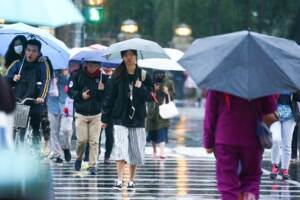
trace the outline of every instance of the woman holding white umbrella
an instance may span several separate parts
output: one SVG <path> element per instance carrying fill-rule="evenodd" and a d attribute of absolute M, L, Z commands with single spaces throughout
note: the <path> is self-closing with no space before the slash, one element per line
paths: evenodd
<path fill-rule="evenodd" d="M 144 164 L 144 154 L 146 142 L 145 122 L 146 112 L 146 101 L 151 101 L 151 92 L 153 88 L 152 81 L 148 74 L 137 66 L 137 50 L 122 50 L 121 55 L 123 61 L 119 67 L 115 71 L 112 76 L 109 88 L 104 101 L 102 116 L 101 120 L 102 122 L 102 127 L 106 127 L 111 119 L 114 126 L 114 144 L 113 151 L 114 157 L 117 163 L 117 168 L 118 178 L 113 188 L 117 190 L 122 190 L 123 184 L 124 167 L 127 162 L 130 166 L 130 179 L 127 186 L 128 190 L 135 190 L 135 174 L 138 165 Z"/>

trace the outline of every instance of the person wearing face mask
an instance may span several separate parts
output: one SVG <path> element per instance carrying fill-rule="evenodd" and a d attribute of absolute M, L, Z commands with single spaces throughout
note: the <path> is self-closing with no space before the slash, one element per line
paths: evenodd
<path fill-rule="evenodd" d="M 9 45 L 9 47 L 5 55 L 5 68 L 7 69 L 13 62 L 17 60 L 21 60 L 23 57 L 25 52 L 25 48 L 27 43 L 27 40 L 25 36 L 23 35 L 17 35 L 11 42 Z"/>
<path fill-rule="evenodd" d="M 25 54 L 25 49 L 27 44 L 27 40 L 25 36 L 23 35 L 17 35 L 11 42 L 7 51 L 5 55 L 5 68 L 7 69 L 14 64 L 19 61 L 22 61 Z M 47 156 L 50 152 L 49 148 L 50 130 L 50 123 L 48 117 L 47 105 L 45 104 L 43 108 L 41 120 L 41 127 L 43 134 L 44 140 L 44 144 L 42 152 L 43 152 L 44 156 Z M 50 60 L 47 56 L 43 56 L 41 52 L 40 53 L 38 59 L 38 61 L 44 64 L 49 68 L 50 72 L 50 76 L 54 75 L 53 74 L 53 67 Z"/>
<path fill-rule="evenodd" d="M 8 81 L 13 89 L 13 92 L 17 100 L 21 100 L 27 98 L 32 98 L 36 99 L 35 102 L 30 104 L 30 125 L 33 131 L 33 143 L 39 144 L 40 139 L 40 135 L 39 131 L 42 111 L 44 110 L 45 100 L 47 96 L 49 86 L 50 76 L 50 71 L 49 66 L 43 62 L 39 62 L 38 60 L 41 53 L 41 42 L 35 39 L 27 40 L 27 45 L 25 51 L 25 56 L 24 63 L 22 60 L 18 60 L 12 64 L 7 70 L 7 74 L 6 77 Z M 21 130 L 21 141 L 24 141 L 25 130 Z"/>

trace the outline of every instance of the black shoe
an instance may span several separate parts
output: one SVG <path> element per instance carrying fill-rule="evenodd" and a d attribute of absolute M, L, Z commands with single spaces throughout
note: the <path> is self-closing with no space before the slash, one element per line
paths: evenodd
<path fill-rule="evenodd" d="M 60 157 L 56 157 L 54 160 L 55 163 L 63 163 L 63 161 Z"/>
<path fill-rule="evenodd" d="M 120 191 L 122 190 L 122 183 L 123 185 L 122 181 L 116 180 L 115 183 L 114 187 L 113 185 L 113 190 Z"/>
<path fill-rule="evenodd" d="M 76 160 L 74 166 L 75 164 L 75 169 L 76 171 L 80 171 L 82 162 L 82 160 Z"/>
<path fill-rule="evenodd" d="M 89 170 L 90 175 L 96 175 L 97 171 L 95 167 L 91 167 Z"/>
<path fill-rule="evenodd" d="M 135 191 L 135 182 L 133 181 L 128 181 L 128 183 L 127 190 L 130 191 Z"/>
<path fill-rule="evenodd" d="M 69 149 L 63 149 L 65 161 L 69 162 L 71 159 L 71 154 Z"/>
<path fill-rule="evenodd" d="M 104 159 L 104 164 L 110 164 L 110 160 L 107 158 Z"/>

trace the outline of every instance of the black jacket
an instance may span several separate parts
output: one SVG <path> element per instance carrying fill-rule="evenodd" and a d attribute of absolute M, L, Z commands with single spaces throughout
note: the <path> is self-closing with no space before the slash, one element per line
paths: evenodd
<path fill-rule="evenodd" d="M 68 95 L 72 98 L 74 99 L 74 103 L 75 111 L 80 114 L 85 115 L 95 115 L 100 113 L 101 111 L 102 106 L 102 102 L 106 88 L 106 83 L 108 78 L 106 75 L 102 74 L 102 81 L 105 86 L 105 87 L 104 91 L 102 91 L 98 90 L 98 85 L 100 81 L 101 73 L 100 75 L 96 77 L 92 77 L 87 74 L 84 70 L 81 70 L 74 76 L 73 80 L 70 81 L 69 86 Z M 92 97 L 86 100 L 85 101 L 82 97 L 82 93 L 88 89 L 91 91 L 91 95 Z"/>
<path fill-rule="evenodd" d="M 1 87 L 0 94 L 0 111 L 3 111 L 7 113 L 11 113 L 15 108 L 15 98 L 10 87 L 5 78 L 0 75 L 0 89 Z"/>
<path fill-rule="evenodd" d="M 46 99 L 49 87 L 49 83 L 51 76 L 49 64 L 36 61 L 30 63 L 25 60 L 23 66 L 21 67 L 22 61 L 16 60 L 8 69 L 6 77 L 8 81 L 13 88 L 14 94 L 17 99 L 32 98 L 42 97 L 42 98 Z M 15 82 L 13 80 L 14 75 L 18 75 L 20 68 L 22 73 L 20 73 L 21 77 L 19 81 Z"/>
<path fill-rule="evenodd" d="M 291 103 L 291 108 L 296 122 L 299 123 L 300 121 L 300 113 L 299 108 L 297 102 L 300 103 L 300 92 L 298 91 L 294 93 L 293 92 Z"/>
<path fill-rule="evenodd" d="M 135 74 L 135 80 L 139 79 L 143 82 L 141 88 L 133 87 L 133 101 L 131 102 L 129 98 L 129 91 L 130 93 L 129 84 L 129 77 L 127 73 L 122 79 L 116 79 L 112 77 L 109 82 L 109 86 L 107 90 L 103 104 L 102 116 L 101 120 L 105 123 L 109 123 L 112 119 L 112 123 L 116 125 L 122 125 L 128 127 L 145 127 L 146 107 L 146 101 L 151 101 L 151 91 L 153 90 L 153 86 L 152 81 L 147 72 L 145 79 L 146 80 L 142 80 L 142 70 L 137 67 Z M 132 105 L 135 109 L 134 115 L 133 119 L 129 119 L 129 111 Z"/>

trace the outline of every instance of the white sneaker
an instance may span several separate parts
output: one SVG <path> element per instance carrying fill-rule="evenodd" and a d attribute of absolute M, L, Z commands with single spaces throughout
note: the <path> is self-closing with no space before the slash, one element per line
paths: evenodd
<path fill-rule="evenodd" d="M 135 191 L 135 182 L 130 180 L 128 181 L 127 190 L 130 191 Z"/>
<path fill-rule="evenodd" d="M 123 181 L 117 180 L 116 179 L 115 184 L 113 187 L 113 190 L 120 191 L 122 190 L 123 183 L 121 182 Z"/>

